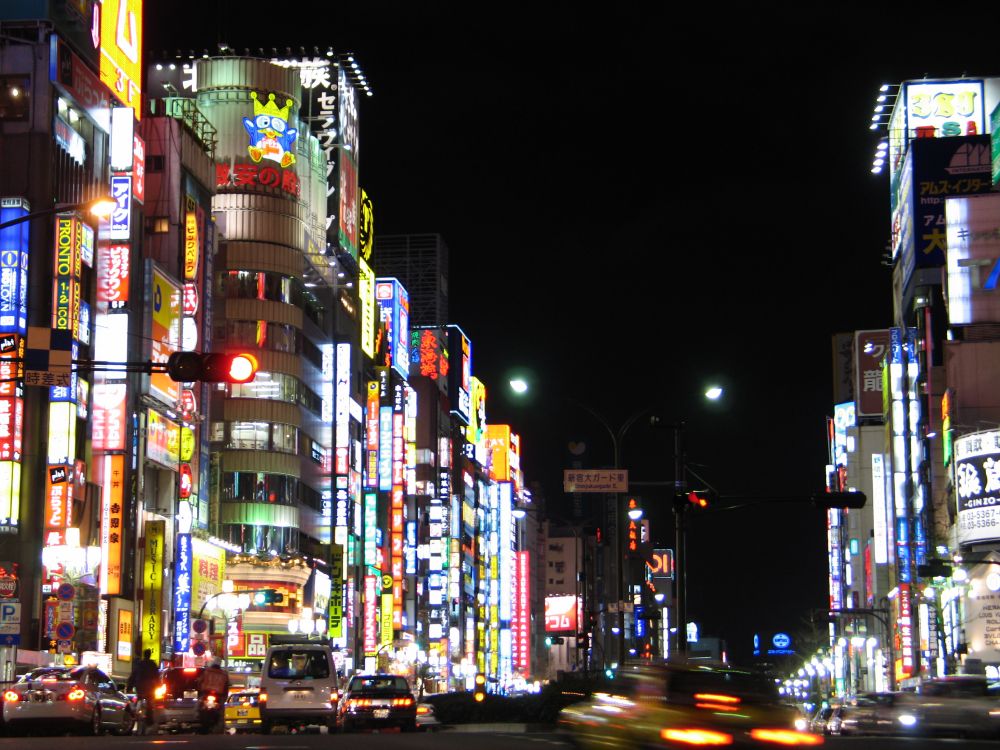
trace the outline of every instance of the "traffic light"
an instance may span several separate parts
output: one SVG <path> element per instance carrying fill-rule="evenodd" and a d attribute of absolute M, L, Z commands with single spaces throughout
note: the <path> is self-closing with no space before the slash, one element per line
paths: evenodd
<path fill-rule="evenodd" d="M 273 604 L 283 604 L 283 594 L 273 589 L 264 589 L 254 593 L 254 604 L 258 605 Z"/>
<path fill-rule="evenodd" d="M 812 495 L 812 501 L 816 506 L 826 509 L 843 508 L 858 509 L 863 508 L 866 504 L 866 495 L 861 492 L 823 492 Z"/>
<path fill-rule="evenodd" d="M 545 643 L 546 647 L 550 647 L 553 645 L 559 645 L 565 642 L 563 637 L 559 637 L 547 636 L 545 639 Z"/>
<path fill-rule="evenodd" d="M 172 353 L 166 364 L 167 375 L 173 380 L 179 382 L 219 382 L 244 383 L 253 381 L 258 367 L 258 361 L 253 355 L 246 353 L 230 353 L 212 352 L 206 353 L 182 351 Z"/>
<path fill-rule="evenodd" d="M 685 493 L 676 493 L 674 499 L 675 509 L 679 512 L 692 508 L 705 509 L 715 500 L 715 493 L 710 490 L 693 490 Z"/>
<path fill-rule="evenodd" d="M 477 702 L 481 702 L 485 700 L 486 690 L 486 676 L 480 673 L 475 676 L 474 700 Z"/>

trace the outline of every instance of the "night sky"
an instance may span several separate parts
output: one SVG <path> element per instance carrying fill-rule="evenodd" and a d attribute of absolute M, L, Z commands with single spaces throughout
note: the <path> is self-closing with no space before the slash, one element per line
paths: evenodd
<path fill-rule="evenodd" d="M 724 16 L 716 4 L 710 18 L 622 1 L 584 12 L 574 3 L 480 4 L 342 3 L 322 15 L 295 4 L 268 6 L 202 0 L 205 18 L 182 15 L 176 2 L 146 0 L 146 50 L 194 49 L 320 46 L 355 54 L 374 90 L 360 109 L 360 181 L 374 202 L 376 234 L 437 232 L 451 251 L 450 316 L 473 340 L 473 373 L 487 384 L 487 420 L 512 425 L 522 436 L 525 479 L 542 484 L 552 513 L 568 516 L 573 508 L 561 489 L 562 469 L 570 467 L 569 443 L 586 443 L 590 465 L 611 465 L 611 441 L 604 427 L 565 396 L 598 412 L 613 431 L 642 408 L 684 424 L 688 466 L 725 496 L 805 496 L 822 488 L 826 460 L 825 417 L 833 412 L 831 334 L 892 325 L 891 273 L 880 261 L 890 236 L 888 177 L 869 174 L 877 137 L 867 128 L 878 86 L 911 78 L 990 75 L 988 24 L 967 16 L 930 25 L 916 14 L 909 28 L 892 30 L 898 19 L 835 8 Z M 803 501 L 708 513 L 693 517 L 688 537 L 689 615 L 706 635 L 724 636 L 736 661 L 749 659 L 752 633 L 798 628 L 811 608 L 826 608 L 825 516 Z M 633 480 L 665 483 L 673 480 L 672 432 L 651 429 L 645 418 L 636 420 L 620 446 Z M 667 489 L 641 488 L 655 540 L 674 546 Z M 532 398 L 515 401 L 505 385 L 513 373 L 530 377 Z M 710 380 L 726 386 L 725 402 L 710 407 L 699 394 Z"/>

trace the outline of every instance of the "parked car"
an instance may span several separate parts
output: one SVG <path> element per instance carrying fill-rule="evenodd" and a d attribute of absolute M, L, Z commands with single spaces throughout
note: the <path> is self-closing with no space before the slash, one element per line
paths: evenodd
<path fill-rule="evenodd" d="M 329 641 L 312 641 L 285 636 L 273 636 L 263 664 L 258 699 L 262 731 L 269 734 L 275 725 L 299 727 L 310 725 L 324 726 L 334 732 L 337 726 L 337 711 L 341 686 Z"/>
<path fill-rule="evenodd" d="M 576 747 L 586 750 L 609 747 L 674 748 L 708 745 L 771 747 L 779 745 L 818 745 L 824 737 L 808 732 L 808 722 L 794 707 L 781 703 L 772 680 L 761 674 L 724 665 L 664 664 L 637 664 L 624 666 L 616 676 L 609 692 L 594 693 L 593 697 L 563 709 L 558 717 L 558 728 Z"/>
<path fill-rule="evenodd" d="M 389 674 L 371 674 L 352 677 L 341 700 L 338 715 L 338 723 L 341 730 L 346 732 L 366 728 L 398 727 L 402 731 L 414 731 L 418 728 L 416 700 L 406 679 L 401 676 Z"/>
<path fill-rule="evenodd" d="M 225 714 L 224 718 L 226 730 L 232 733 L 244 731 L 258 731 L 261 726 L 261 716 L 259 706 L 259 689 L 248 689 L 230 694 L 225 706 Z"/>
<path fill-rule="evenodd" d="M 159 685 L 155 688 L 152 706 L 146 709 L 151 711 L 150 731 L 155 734 L 159 730 L 175 732 L 200 728 L 199 704 L 197 683 L 205 668 L 200 667 L 173 667 L 162 671 Z"/>
<path fill-rule="evenodd" d="M 3 695 L 3 715 L 8 734 L 17 734 L 30 729 L 47 729 L 66 724 L 73 725 L 97 736 L 109 730 L 117 734 L 131 734 L 134 723 L 134 705 L 110 677 L 97 668 L 89 666 L 49 667 L 35 669 L 25 674 L 15 683 L 7 687 Z"/>

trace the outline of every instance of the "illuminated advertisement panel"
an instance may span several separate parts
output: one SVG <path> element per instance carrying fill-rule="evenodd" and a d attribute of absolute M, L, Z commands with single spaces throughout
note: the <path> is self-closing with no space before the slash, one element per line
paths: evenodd
<path fill-rule="evenodd" d="M 393 621 L 394 615 L 393 596 L 390 592 L 381 594 L 380 623 L 380 646 L 392 645 L 393 640 Z"/>
<path fill-rule="evenodd" d="M 899 636 L 900 650 L 895 666 L 895 674 L 897 681 L 912 676 L 914 672 L 915 664 L 913 653 L 914 639 L 913 629 L 912 596 L 910 583 L 899 583 L 895 609 L 897 613 L 896 621 L 897 631 Z"/>
<path fill-rule="evenodd" d="M 449 325 L 447 329 L 449 334 L 448 347 L 450 363 L 449 394 L 451 398 L 452 414 L 465 424 L 469 424 L 471 416 L 471 391 L 472 385 L 471 342 L 457 325 Z"/>
<path fill-rule="evenodd" d="M 429 378 L 435 382 L 442 393 L 447 393 L 449 365 L 448 351 L 444 333 L 440 328 L 421 328 L 411 331 L 410 353 L 411 359 L 411 374 Z"/>
<path fill-rule="evenodd" d="M 112 175 L 111 180 L 111 196 L 117 204 L 108 220 L 109 224 L 108 235 L 111 240 L 129 241 L 131 232 L 131 202 L 132 198 L 131 177 L 127 175 Z"/>
<path fill-rule="evenodd" d="M 409 373 L 409 306 L 408 293 L 396 278 L 376 278 L 375 295 L 376 301 L 379 306 L 381 318 L 386 324 L 390 344 L 389 349 L 392 367 L 406 380 Z"/>
<path fill-rule="evenodd" d="M 338 236 L 340 248 L 356 260 L 358 259 L 358 185 L 356 161 L 359 157 L 357 93 L 350 82 L 344 69 L 341 66 L 338 70 L 338 110 L 340 131 L 339 168 L 339 227 Z"/>
<path fill-rule="evenodd" d="M 118 101 L 133 110 L 136 120 L 141 120 L 141 98 L 143 26 L 143 0 L 103 0 L 100 10 L 100 79 Z"/>
<path fill-rule="evenodd" d="M 392 490 L 392 406 L 379 406 L 379 423 L 378 478 L 378 490 L 387 492 Z"/>
<path fill-rule="evenodd" d="M 71 402 L 49 403 L 48 461 L 50 465 L 71 463 L 76 457 L 76 404 Z"/>
<path fill-rule="evenodd" d="M 390 512 L 390 559 L 394 607 L 392 622 L 395 628 L 402 628 L 402 583 L 404 568 L 403 556 L 405 511 L 404 502 L 405 489 L 404 482 L 404 431 L 405 409 L 404 391 L 402 383 L 394 383 L 393 388 L 392 419 L 391 435 L 392 439 L 392 450 Z"/>
<path fill-rule="evenodd" d="M 159 464 L 173 471 L 177 471 L 179 467 L 180 433 L 180 426 L 175 422 L 161 415 L 153 410 L 147 410 L 146 439 L 146 458 Z"/>
<path fill-rule="evenodd" d="M 489 469 L 491 477 L 496 481 L 505 482 L 510 480 L 510 445 L 511 431 L 509 425 L 500 425 L 488 424 L 486 428 L 486 437 L 489 456 Z"/>
<path fill-rule="evenodd" d="M 0 462 L 0 526 L 3 530 L 10 531 L 17 527 L 19 523 L 19 517 L 21 474 L 21 463 L 8 460 Z"/>
<path fill-rule="evenodd" d="M 5 397 L 0 399 L 0 462 L 9 460 L 20 461 L 22 456 L 23 424 L 23 399 Z"/>
<path fill-rule="evenodd" d="M 530 675 L 531 630 L 530 619 L 531 600 L 530 581 L 530 552 L 526 550 L 515 553 L 515 562 L 516 566 L 512 591 L 514 607 L 511 620 L 513 668 L 523 676 Z"/>
<path fill-rule="evenodd" d="M 990 430 L 965 435 L 954 440 L 954 477 L 958 514 L 958 538 L 961 545 L 1000 539 L 1000 442 L 1000 430 Z"/>
<path fill-rule="evenodd" d="M 854 341 L 854 371 L 856 412 L 858 416 L 881 416 L 883 412 L 882 377 L 882 363 L 888 350 L 889 336 L 888 329 L 856 331 Z"/>
<path fill-rule="evenodd" d="M 142 586 L 141 648 L 151 650 L 151 659 L 157 663 L 160 659 L 160 643 L 162 636 L 162 625 L 161 616 L 164 562 L 165 521 L 161 521 L 148 521 L 145 525 L 145 537 Z"/>
<path fill-rule="evenodd" d="M 96 451 L 120 451 L 125 449 L 126 407 L 126 384 L 122 383 L 114 384 L 98 383 L 93 388 L 92 448 Z"/>
<path fill-rule="evenodd" d="M 197 214 L 194 210 L 188 210 L 185 214 L 184 259 L 184 281 L 190 281 L 196 279 L 199 265 L 200 249 Z"/>
<path fill-rule="evenodd" d="M 180 349 L 181 286 L 155 267 L 152 270 L 151 303 L 152 308 L 151 323 L 151 353 L 150 358 L 153 363 L 166 363 L 170 355 Z M 149 376 L 149 389 L 150 393 L 171 406 L 175 405 L 180 395 L 178 383 L 174 381 L 165 373 L 154 373 Z"/>
<path fill-rule="evenodd" d="M 498 552 L 499 616 L 501 621 L 505 623 L 511 619 L 513 606 L 512 579 L 515 570 L 514 553 L 515 529 L 514 529 L 512 484 L 506 481 L 499 483 L 499 524 L 498 535 L 499 547 Z"/>
<path fill-rule="evenodd" d="M 191 610 L 198 611 L 214 596 L 223 591 L 223 581 L 225 577 L 225 567 L 226 555 L 224 549 L 193 536 L 192 541 L 192 553 L 193 559 L 191 585 Z"/>
<path fill-rule="evenodd" d="M 550 596 L 545 598 L 545 633 L 577 632 L 576 607 L 576 597 L 572 595 Z"/>
<path fill-rule="evenodd" d="M 102 465 L 101 488 L 102 511 L 101 516 L 101 534 L 102 564 L 100 580 L 100 590 L 102 594 L 115 595 L 121 593 L 122 561 L 122 552 L 124 529 L 124 454 L 98 456 L 97 459 Z"/>
<path fill-rule="evenodd" d="M 375 656 L 379 647 L 379 634 L 377 610 L 378 600 L 378 577 L 370 575 L 364 577 L 364 608 L 363 631 L 363 648 L 366 656 Z"/>
<path fill-rule="evenodd" d="M 375 273 L 363 258 L 359 259 L 358 292 L 359 302 L 361 306 L 361 331 L 360 346 L 365 355 L 372 360 L 375 356 L 376 305 L 375 298 Z"/>
<path fill-rule="evenodd" d="M 176 537 L 174 590 L 173 605 L 175 614 L 174 643 L 174 652 L 182 654 L 189 650 L 191 636 L 190 632 L 193 554 L 191 533 L 178 533 Z"/>
<path fill-rule="evenodd" d="M 907 136 L 912 139 L 935 137 L 948 137 L 983 134 L 987 133 L 983 81 L 974 79 L 961 80 L 913 81 L 903 83 L 902 92 L 905 102 Z"/>
<path fill-rule="evenodd" d="M 0 333 L 13 333 L 26 334 L 28 266 L 29 228 L 31 222 L 26 222 L 0 230 Z M 0 223 L 26 216 L 28 212 L 28 202 L 17 197 L 0 199 Z"/>
<path fill-rule="evenodd" d="M 370 566 L 374 566 L 376 561 L 377 553 L 377 537 L 378 533 L 377 522 L 377 495 L 373 492 L 366 492 L 364 496 L 364 555 L 363 564 Z"/>
<path fill-rule="evenodd" d="M 992 189 L 990 142 L 989 135 L 971 137 L 918 139 L 912 142 L 907 159 L 912 163 L 912 187 L 908 194 L 900 193 L 900 204 L 910 203 L 909 210 L 913 217 L 900 241 L 900 259 L 904 289 L 914 270 L 921 268 L 939 268 L 945 265 L 947 235 L 945 210 L 947 197 L 987 193 Z"/>
<path fill-rule="evenodd" d="M 138 135 L 134 135 L 133 140 L 133 159 L 132 164 L 133 186 L 133 197 L 140 203 L 144 203 L 145 163 L 145 143 Z"/>
<path fill-rule="evenodd" d="M 889 520 L 888 509 L 886 505 L 886 477 L 885 456 L 881 454 L 872 454 L 871 458 L 872 476 L 873 541 L 873 550 L 874 562 L 878 564 L 884 564 L 889 562 Z"/>
<path fill-rule="evenodd" d="M 338 343 L 336 347 L 336 376 L 334 402 L 335 436 L 335 458 L 334 473 L 339 477 L 347 477 L 349 470 L 350 440 L 350 413 L 349 409 L 351 388 L 350 378 L 351 370 L 351 343 Z M 351 499 L 346 487 L 342 488 L 338 485 L 334 515 L 335 526 L 346 530 L 348 523 L 348 505 Z"/>
<path fill-rule="evenodd" d="M 373 489 L 378 485 L 378 460 L 379 438 L 380 409 L 379 394 L 379 381 L 369 381 L 367 385 L 365 417 L 366 454 L 367 458 L 365 469 L 364 488 Z"/>
<path fill-rule="evenodd" d="M 374 239 L 374 221 L 372 201 L 364 189 L 360 189 L 360 197 L 358 231 L 359 262 L 364 261 L 366 265 L 371 261 Z"/>
<path fill-rule="evenodd" d="M 76 331 L 77 319 L 73 317 L 73 301 L 78 293 L 79 275 L 77 269 L 80 263 L 77 241 L 77 217 L 67 214 L 55 216 L 55 244 L 54 251 L 52 328 L 60 330 Z"/>
<path fill-rule="evenodd" d="M 1000 196 L 992 194 L 980 196 L 948 198 L 945 210 L 947 230 L 947 289 L 946 300 L 949 322 L 953 325 L 1000 322 L 1000 295 L 997 288 L 1000 283 L 1000 238 L 996 229 L 1000 224 Z"/>
<path fill-rule="evenodd" d="M 101 245 L 97 252 L 97 301 L 106 303 L 109 310 L 123 308 L 127 305 L 129 297 L 130 246 L 126 244 Z"/>
<path fill-rule="evenodd" d="M 71 487 L 72 467 L 65 466 L 47 466 L 45 490 L 44 523 L 47 532 L 51 530 L 63 530 L 71 526 Z"/>
<path fill-rule="evenodd" d="M 330 638 L 344 638 L 344 600 L 343 595 L 345 579 L 345 567 L 344 563 L 345 549 L 343 545 L 337 544 L 331 544 L 331 560 L 330 593 L 328 604 L 329 611 L 328 618 L 328 634 Z"/>

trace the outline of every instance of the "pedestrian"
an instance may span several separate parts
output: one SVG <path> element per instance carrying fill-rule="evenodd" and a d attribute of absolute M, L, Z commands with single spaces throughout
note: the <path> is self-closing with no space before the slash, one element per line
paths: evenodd
<path fill-rule="evenodd" d="M 153 708 L 152 703 L 155 689 L 160 681 L 159 667 L 156 662 L 151 659 L 151 649 L 144 649 L 143 658 L 135 663 L 126 684 L 126 692 L 134 691 L 137 697 L 137 706 L 140 720 L 144 726 L 152 723 L 153 717 Z"/>

